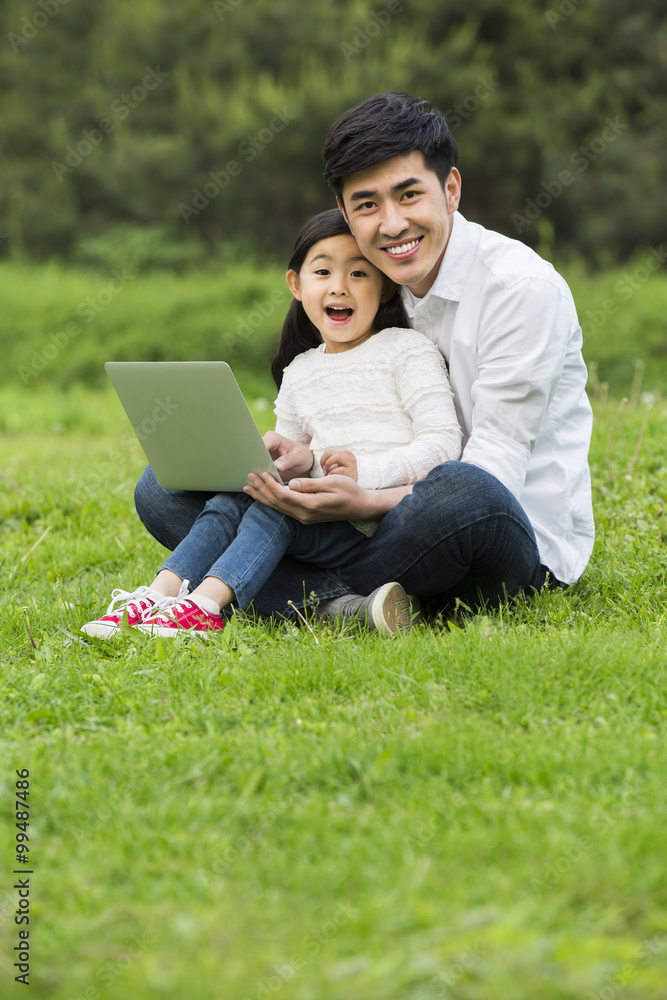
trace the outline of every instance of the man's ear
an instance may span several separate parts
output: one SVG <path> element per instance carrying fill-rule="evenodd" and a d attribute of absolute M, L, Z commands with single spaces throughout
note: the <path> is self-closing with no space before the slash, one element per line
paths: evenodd
<path fill-rule="evenodd" d="M 347 216 L 342 198 L 338 197 L 336 199 L 338 208 L 343 215 L 349 226 L 349 220 Z"/>
<path fill-rule="evenodd" d="M 456 167 L 452 167 L 444 185 L 444 193 L 448 203 L 448 211 L 451 216 L 458 208 L 461 195 L 461 175 Z"/>
<path fill-rule="evenodd" d="M 298 300 L 301 301 L 302 297 L 300 282 L 298 273 L 293 270 L 289 270 L 286 274 L 286 282 L 292 295 Z"/>
<path fill-rule="evenodd" d="M 396 292 L 398 287 L 395 282 L 390 279 L 385 275 L 384 277 L 381 297 L 380 302 L 383 304 L 390 300 Z"/>

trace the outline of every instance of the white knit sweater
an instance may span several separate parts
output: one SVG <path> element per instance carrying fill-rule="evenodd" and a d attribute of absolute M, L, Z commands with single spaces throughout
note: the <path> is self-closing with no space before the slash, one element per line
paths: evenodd
<path fill-rule="evenodd" d="M 275 407 L 277 432 L 292 440 L 308 444 L 316 457 L 310 477 L 323 476 L 319 460 L 322 453 L 329 448 L 349 449 L 356 457 L 359 485 L 367 489 L 379 489 L 414 483 L 442 462 L 459 459 L 461 452 L 461 432 L 456 415 L 445 362 L 437 347 L 424 335 L 412 329 L 388 328 L 374 335 L 357 347 L 341 353 L 325 353 L 325 344 L 300 354 L 286 369 Z"/>

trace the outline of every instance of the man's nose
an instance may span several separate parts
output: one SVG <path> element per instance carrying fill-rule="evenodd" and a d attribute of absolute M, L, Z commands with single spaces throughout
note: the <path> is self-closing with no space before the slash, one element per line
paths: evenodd
<path fill-rule="evenodd" d="M 409 224 L 401 207 L 393 203 L 390 203 L 384 207 L 380 228 L 380 233 L 384 236 L 392 238 L 397 238 L 408 229 Z"/>

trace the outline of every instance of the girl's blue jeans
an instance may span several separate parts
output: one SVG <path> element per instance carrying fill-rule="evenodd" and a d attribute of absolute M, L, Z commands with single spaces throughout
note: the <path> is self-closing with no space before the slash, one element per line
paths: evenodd
<path fill-rule="evenodd" d="M 231 587 L 241 610 L 248 607 L 275 570 L 284 555 L 289 554 L 301 561 L 325 567 L 338 567 L 346 563 L 358 549 L 369 543 L 369 538 L 346 521 L 305 525 L 258 502 L 242 493 L 220 493 L 209 496 L 189 531 L 162 566 L 189 581 L 192 590 L 206 577 L 216 577 Z M 200 493 L 191 496 L 203 497 Z"/>
<path fill-rule="evenodd" d="M 427 611 L 447 613 L 460 601 L 469 607 L 495 606 L 520 592 L 540 591 L 547 580 L 548 568 L 541 564 L 533 529 L 519 502 L 495 477 L 478 467 L 462 462 L 449 462 L 435 468 L 383 518 L 373 539 L 363 541 L 335 571 L 320 569 L 293 556 L 284 556 L 256 595 L 252 605 L 260 615 L 291 615 L 288 601 L 299 607 L 348 593 L 368 594 L 387 581 L 398 581 L 408 593 L 420 595 Z M 206 493 L 163 490 L 148 467 L 134 491 L 137 511 L 146 528 L 163 546 L 176 551 L 213 495 Z M 559 585 L 551 574 L 550 585 Z"/>

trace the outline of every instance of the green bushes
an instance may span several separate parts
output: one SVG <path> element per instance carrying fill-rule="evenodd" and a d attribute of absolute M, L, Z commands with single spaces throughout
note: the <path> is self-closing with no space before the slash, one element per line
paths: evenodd
<path fill-rule="evenodd" d="M 137 253 L 126 266 L 106 246 L 101 270 L 76 270 L 56 264 L 31 266 L 7 263 L 0 267 L 0 293 L 4 322 L 0 331 L 0 348 L 4 363 L 0 371 L 0 384 L 34 388 L 47 384 L 63 387 L 75 382 L 93 385 L 106 384 L 103 363 L 108 360 L 227 360 L 234 369 L 255 374 L 268 383 L 268 371 L 290 299 L 281 267 L 260 267 L 248 261 L 221 261 L 202 270 L 177 273 L 155 270 L 149 253 Z M 580 263 L 559 268 L 572 286 L 584 334 L 584 354 L 591 370 L 593 392 L 627 395 L 640 389 L 638 366 L 645 366 L 641 390 L 657 391 L 667 382 L 667 339 L 664 332 L 667 309 L 667 279 L 659 272 L 659 250 L 639 255 L 627 268 L 590 277 Z"/>
<path fill-rule="evenodd" d="M 601 382 L 600 391 L 604 393 L 605 382 L 612 394 L 629 395 L 642 389 L 654 391 L 667 386 L 667 337 L 665 333 L 665 317 L 667 313 L 667 278 L 660 272 L 662 251 L 657 248 L 638 255 L 626 268 L 607 271 L 592 277 L 586 277 L 580 267 L 564 270 L 573 292 L 584 337 L 584 355 L 589 365 L 592 383 Z"/>
<path fill-rule="evenodd" d="M 0 348 L 4 360 L 0 381 L 33 387 L 46 383 L 65 386 L 73 382 L 102 385 L 106 380 L 103 365 L 106 360 L 227 360 L 235 367 L 267 371 L 290 299 L 281 271 L 274 269 L 258 270 L 248 264 L 229 264 L 220 273 L 176 274 L 161 272 L 140 276 L 124 266 L 101 272 L 70 270 L 53 264 L 45 267 L 6 265 L 0 269 L 0 290 L 5 320 L 0 336 Z"/>

